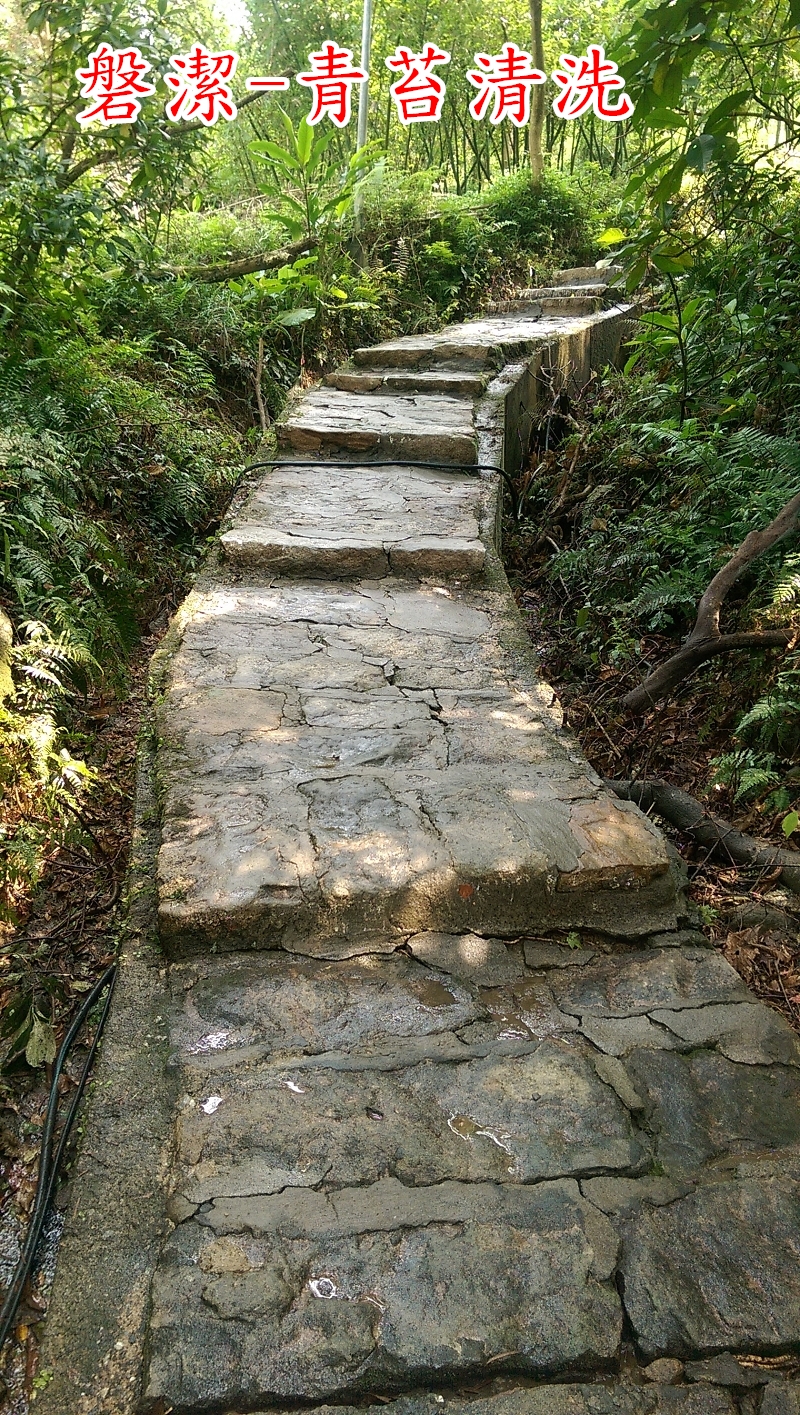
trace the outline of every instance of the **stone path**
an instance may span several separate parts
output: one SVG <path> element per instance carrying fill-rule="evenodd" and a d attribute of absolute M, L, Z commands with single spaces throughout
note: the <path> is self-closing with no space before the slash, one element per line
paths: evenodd
<path fill-rule="evenodd" d="M 418 1415 L 444 1404 L 457 1415 L 800 1415 L 800 1388 L 780 1372 L 800 1339 L 800 1052 L 793 1035 L 689 924 L 679 869 L 658 832 L 635 808 L 611 798 L 564 731 L 551 691 L 540 681 L 495 551 L 500 477 L 480 467 L 515 467 L 550 381 L 579 383 L 615 355 L 629 311 L 613 305 L 595 271 L 579 271 L 476 322 L 370 348 L 293 404 L 280 431 L 281 465 L 250 486 L 156 665 L 156 753 L 143 761 L 131 935 L 76 1178 L 43 1357 L 53 1376 L 36 1405 L 48 1415 L 150 1415 L 381 1408 Z"/>

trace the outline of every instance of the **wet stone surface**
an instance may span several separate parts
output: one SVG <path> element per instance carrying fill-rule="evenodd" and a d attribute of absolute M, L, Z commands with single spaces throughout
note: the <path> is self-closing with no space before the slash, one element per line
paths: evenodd
<path fill-rule="evenodd" d="M 232 1217 L 227 1206 L 181 1226 L 168 1244 L 155 1282 L 150 1392 L 178 1405 L 212 1399 L 233 1401 L 300 1396 L 320 1398 L 333 1393 L 410 1383 L 423 1373 L 466 1371 L 512 1349 L 521 1365 L 533 1371 L 610 1359 L 618 1347 L 622 1316 L 618 1296 L 609 1282 L 616 1245 L 608 1222 L 583 1200 L 574 1180 L 527 1186 L 447 1185 L 406 1189 L 396 1181 L 384 1181 L 366 1190 L 339 1191 L 332 1199 L 307 1191 L 248 1206 Z"/>
<path fill-rule="evenodd" d="M 604 1054 L 584 1032 L 586 1006 L 647 1021 L 646 1008 L 691 1015 L 720 1006 L 763 1007 L 739 1001 L 739 980 L 709 948 L 584 950 L 592 959 L 568 964 L 563 945 L 425 933 L 412 938 L 406 951 L 333 962 L 254 954 L 186 962 L 172 967 L 171 1067 L 181 1074 L 170 1212 L 177 1227 L 163 1250 L 153 1290 L 149 1392 L 180 1410 L 292 1399 L 344 1400 L 348 1392 L 393 1391 L 500 1361 L 532 1374 L 602 1367 L 616 1357 L 626 1316 L 643 1359 L 713 1357 L 717 1351 L 785 1350 L 799 1326 L 797 1157 L 800 1142 L 800 1071 L 795 1065 L 733 1062 L 713 1043 L 699 1048 L 654 1025 L 664 1045 L 634 1048 L 624 1059 Z M 693 1384 L 656 1391 L 559 1387 L 565 1411 L 736 1412 L 729 1395 L 698 1369 Z M 531 1411 L 558 1410 L 541 1391 L 525 1392 Z"/>

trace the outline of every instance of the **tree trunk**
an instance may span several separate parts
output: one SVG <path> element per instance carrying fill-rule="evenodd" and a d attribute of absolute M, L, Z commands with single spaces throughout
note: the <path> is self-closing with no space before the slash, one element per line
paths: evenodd
<path fill-rule="evenodd" d="M 531 85 L 531 114 L 529 126 L 529 148 L 532 184 L 536 186 L 540 184 L 543 172 L 543 137 L 545 114 L 545 95 L 544 84 Z M 544 72 L 544 53 L 542 31 L 542 0 L 530 0 L 531 38 L 533 67 Z"/>
<path fill-rule="evenodd" d="M 605 784 L 621 799 L 632 801 L 644 811 L 653 810 L 708 851 L 727 861 L 760 869 L 769 874 L 781 870 L 780 881 L 794 893 L 800 894 L 800 852 L 784 849 L 736 830 L 706 810 L 688 793 L 661 780 L 641 781 L 606 780 Z"/>
<path fill-rule="evenodd" d="M 726 634 L 720 633 L 720 619 L 722 606 L 729 591 L 757 557 L 797 530 L 800 525 L 800 492 L 798 492 L 763 531 L 751 532 L 712 579 L 699 603 L 695 625 L 681 649 L 649 674 L 645 681 L 623 697 L 623 704 L 628 711 L 644 713 L 707 659 L 722 653 L 739 649 L 754 649 L 794 646 L 800 637 L 799 630 L 782 629 Z"/>
<path fill-rule="evenodd" d="M 189 267 L 161 267 L 159 273 L 196 280 L 207 283 L 216 283 L 238 278 L 244 275 L 276 268 L 286 264 L 290 264 L 301 255 L 315 249 L 318 244 L 317 237 L 306 237 L 286 247 L 220 265 L 197 265 Z"/>

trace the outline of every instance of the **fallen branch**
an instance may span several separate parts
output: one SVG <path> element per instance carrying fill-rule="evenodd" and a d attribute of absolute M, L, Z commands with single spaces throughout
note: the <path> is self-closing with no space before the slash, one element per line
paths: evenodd
<path fill-rule="evenodd" d="M 286 247 L 249 257 L 222 265 L 200 265 L 189 267 L 162 267 L 162 273 L 209 283 L 221 282 L 292 263 L 298 256 L 315 248 L 319 244 L 315 237 L 307 237 Z"/>
<path fill-rule="evenodd" d="M 644 712 L 689 675 L 699 664 L 716 655 L 739 649 L 787 648 L 798 639 L 797 631 L 777 629 L 721 635 L 719 626 L 722 605 L 731 588 L 755 559 L 798 528 L 800 521 L 800 491 L 786 504 L 775 518 L 764 530 L 751 532 L 713 578 L 701 598 L 694 627 L 679 651 L 648 675 L 644 682 L 623 697 L 623 705 L 631 712 Z"/>
<path fill-rule="evenodd" d="M 654 810 L 667 821 L 710 852 L 720 854 L 732 864 L 755 866 L 769 872 L 780 869 L 780 881 L 794 893 L 800 894 L 800 853 L 780 848 L 736 830 L 707 811 L 688 793 L 661 780 L 641 781 L 608 780 L 604 783 L 621 799 L 632 801 L 645 811 Z"/>

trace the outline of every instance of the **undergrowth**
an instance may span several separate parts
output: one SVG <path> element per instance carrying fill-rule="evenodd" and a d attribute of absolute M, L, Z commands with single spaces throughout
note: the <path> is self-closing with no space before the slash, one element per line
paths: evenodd
<path fill-rule="evenodd" d="M 784 843 L 800 838 L 800 662 L 796 654 L 773 650 L 715 657 L 641 720 L 627 715 L 621 700 L 658 663 L 673 654 L 694 623 L 699 599 L 713 576 L 751 531 L 764 529 L 800 488 L 800 428 L 798 424 L 796 342 L 800 313 L 800 208 L 787 205 L 761 227 L 707 249 L 690 274 L 654 296 L 629 349 L 625 371 L 595 381 L 571 404 L 562 394 L 552 402 L 517 490 L 520 513 L 506 522 L 506 556 L 511 576 L 552 675 L 594 761 L 607 776 L 659 774 L 732 811 L 741 824 Z M 754 560 L 723 603 L 723 630 L 800 629 L 800 561 L 795 538 L 789 537 Z"/>

